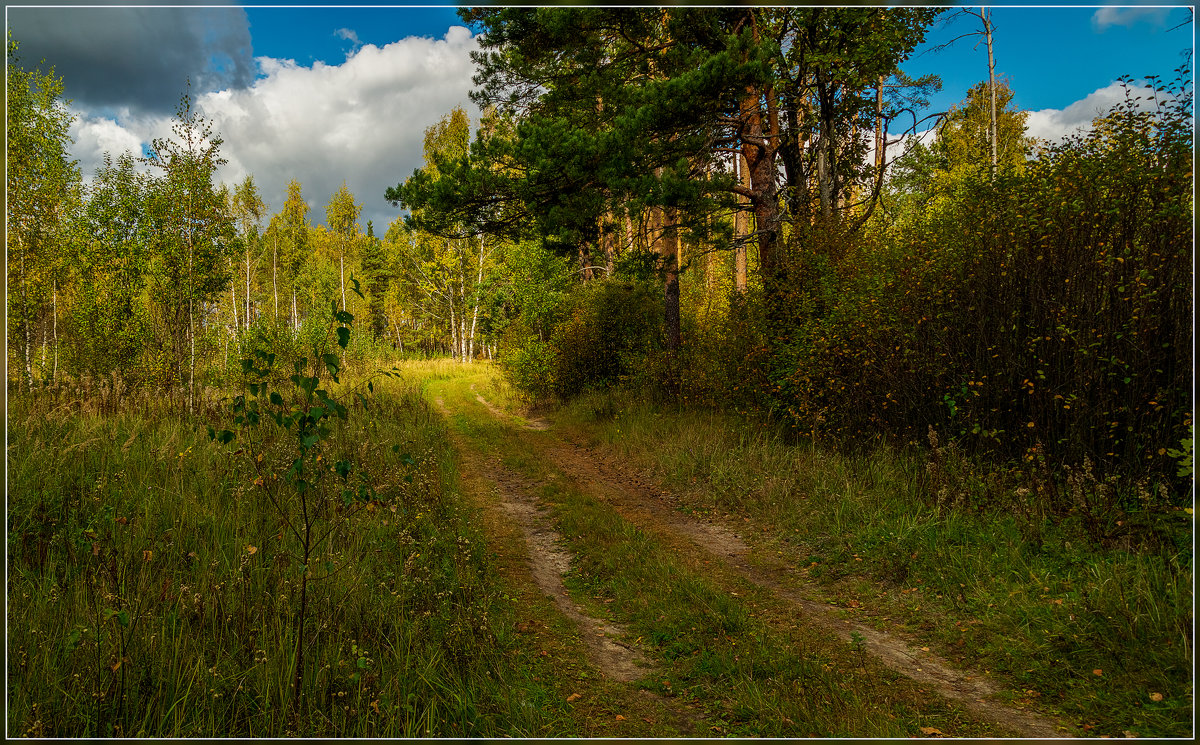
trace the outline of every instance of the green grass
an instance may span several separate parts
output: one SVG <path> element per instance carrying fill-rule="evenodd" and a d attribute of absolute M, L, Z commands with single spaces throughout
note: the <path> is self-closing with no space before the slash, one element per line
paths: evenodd
<path fill-rule="evenodd" d="M 600 396 L 580 398 L 558 413 L 559 421 L 599 444 L 651 468 L 687 496 L 691 510 L 750 518 L 758 529 L 759 559 L 789 563 L 817 581 L 834 603 L 857 599 L 902 622 L 950 655 L 1001 674 L 1021 698 L 1077 721 L 1081 733 L 1118 735 L 1128 730 L 1144 736 L 1190 736 L 1192 699 L 1192 558 L 1187 524 L 1181 536 L 1140 550 L 1096 547 L 1079 525 L 1011 511 L 941 506 L 928 485 L 926 455 L 882 450 L 852 457 L 806 442 L 790 446 L 769 429 L 718 413 L 656 409 L 628 398 Z"/>
<path fill-rule="evenodd" d="M 9 736 L 278 737 L 545 736 L 569 731 L 562 705 L 541 705 L 551 690 L 527 668 L 514 664 L 513 607 L 494 578 L 488 552 L 473 515 L 458 496 L 456 460 L 440 417 L 420 399 L 416 385 L 392 380 L 378 392 L 370 416 L 357 409 L 333 431 L 327 459 L 352 459 L 370 473 L 381 500 L 343 521 L 328 502 L 325 525 L 336 526 L 316 558 L 322 580 L 310 580 L 302 715 L 289 717 L 301 571 L 281 519 L 258 487 L 246 456 L 209 440 L 204 429 L 212 418 L 187 421 L 147 401 L 134 413 L 98 413 L 89 399 L 9 397 L 8 566 Z M 264 451 L 264 464 L 275 469 L 289 462 L 283 447 Z M 398 461 L 392 443 L 399 443 L 417 462 L 411 467 Z"/>
<path fill-rule="evenodd" d="M 730 571 L 705 563 L 685 538 L 668 536 L 631 523 L 547 460 L 539 444 L 552 433 L 525 431 L 487 415 L 467 390 L 471 383 L 483 392 L 493 372 L 480 370 L 460 380 L 432 386 L 429 394 L 442 397 L 461 413 L 452 418 L 453 427 L 480 453 L 498 453 L 504 465 L 537 485 L 536 497 L 551 508 L 554 524 L 574 558 L 565 581 L 574 598 L 594 616 L 623 623 L 658 668 L 635 685 L 689 707 L 700 722 L 696 736 L 852 736 L 897 737 L 919 734 L 919 726 L 931 726 L 961 735 L 999 734 L 952 706 L 932 701 L 918 686 L 855 652 L 851 647 L 797 618 L 794 608 L 741 580 Z M 632 736 L 633 729 L 616 732 Z"/>

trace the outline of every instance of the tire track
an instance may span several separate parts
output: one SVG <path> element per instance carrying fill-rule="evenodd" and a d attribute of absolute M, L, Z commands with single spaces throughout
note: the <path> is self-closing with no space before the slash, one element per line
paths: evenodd
<path fill-rule="evenodd" d="M 889 668 L 932 689 L 981 718 L 1002 725 L 1027 738 L 1059 738 L 1069 736 L 1069 730 L 1055 719 L 994 701 L 997 688 L 980 672 L 955 668 L 944 659 L 898 634 L 882 631 L 868 625 L 839 617 L 840 608 L 808 599 L 789 582 L 784 568 L 766 569 L 749 564 L 750 546 L 737 534 L 723 525 L 696 519 L 679 512 L 673 503 L 677 500 L 646 482 L 609 465 L 595 450 L 557 437 L 557 443 L 536 445 L 563 473 L 574 477 L 578 484 L 615 508 L 628 521 L 644 527 L 648 524 L 687 538 L 692 544 L 711 554 L 748 581 L 770 591 L 799 608 L 810 621 L 849 642 L 858 636 L 868 652 Z M 476 394 L 477 399 L 496 417 L 511 422 L 512 418 Z"/>

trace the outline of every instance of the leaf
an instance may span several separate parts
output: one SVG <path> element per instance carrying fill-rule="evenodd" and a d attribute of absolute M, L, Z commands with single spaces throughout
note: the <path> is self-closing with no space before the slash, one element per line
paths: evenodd
<path fill-rule="evenodd" d="M 943 732 L 936 728 L 932 727 L 920 727 L 920 731 L 924 734 L 928 736 L 939 737 L 944 737 L 946 736 Z"/>
<path fill-rule="evenodd" d="M 271 392 L 269 399 L 272 404 L 278 406 L 283 405 L 283 400 L 281 395 L 277 392 Z"/>
<path fill-rule="evenodd" d="M 581 694 L 577 693 L 571 693 L 566 699 L 567 702 L 570 703 L 581 698 Z"/>
<path fill-rule="evenodd" d="M 349 342 L 350 330 L 345 327 L 340 327 L 336 330 L 338 337 L 338 343 L 341 348 L 346 349 Z"/>
<path fill-rule="evenodd" d="M 1159 702 L 1163 701 L 1164 697 L 1162 693 L 1156 692 L 1152 692 L 1149 696 L 1150 700 L 1154 702 Z"/>

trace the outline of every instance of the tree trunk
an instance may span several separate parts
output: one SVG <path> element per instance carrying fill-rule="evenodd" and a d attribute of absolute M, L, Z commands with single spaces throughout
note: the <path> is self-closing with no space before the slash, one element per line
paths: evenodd
<path fill-rule="evenodd" d="M 251 273 L 249 245 L 247 245 L 245 256 L 245 267 L 246 271 L 245 288 L 245 324 L 248 331 L 251 323 L 250 304 L 250 295 Z"/>
<path fill-rule="evenodd" d="M 58 351 L 57 324 L 57 285 L 55 280 L 53 284 L 53 335 L 54 357 L 52 379 L 54 383 L 57 383 Z"/>
<path fill-rule="evenodd" d="M 768 301 L 780 294 L 784 283 L 780 273 L 778 250 L 782 221 L 778 200 L 778 168 L 776 158 L 780 141 L 779 119 L 773 87 L 749 86 L 739 104 L 741 127 L 742 152 L 750 179 L 750 191 L 748 195 L 754 215 L 759 247 L 759 264 Z M 759 32 L 755 15 L 749 12 L 753 40 L 758 43 Z M 766 101 L 766 112 L 759 101 Z"/>
<path fill-rule="evenodd" d="M 193 301 L 189 297 L 188 314 L 188 325 L 190 340 L 190 359 L 188 401 L 189 414 L 194 414 L 194 389 L 195 367 L 195 339 L 193 309 Z"/>
<path fill-rule="evenodd" d="M 884 76 L 880 75 L 878 81 L 876 93 L 876 110 L 875 114 L 874 161 L 877 170 L 883 167 L 883 143 L 884 139 L 882 114 L 883 110 L 883 102 Z"/>
<path fill-rule="evenodd" d="M 993 50 L 992 28 L 988 9 L 984 8 L 981 12 L 988 52 L 990 103 L 990 128 L 989 133 L 991 149 L 991 174 L 994 179 L 998 161 L 997 104 L 995 78 L 995 68 Z"/>
<path fill-rule="evenodd" d="M 479 237 L 478 269 L 474 297 L 474 305 L 469 340 L 469 359 L 473 362 L 474 357 L 475 339 L 480 300 L 480 291 L 484 266 L 484 259 L 485 243 L 482 233 Z"/>
<path fill-rule="evenodd" d="M 292 300 L 292 323 L 293 331 L 298 331 L 299 326 L 297 310 L 296 293 L 295 287 L 293 285 Z"/>
<path fill-rule="evenodd" d="M 461 360 L 463 364 L 469 363 L 468 352 L 467 329 L 466 323 L 465 307 L 464 312 L 460 317 L 460 348 Z"/>
<path fill-rule="evenodd" d="M 232 280 L 230 284 L 232 310 L 233 316 L 233 327 L 235 335 L 240 328 L 238 318 L 238 306 L 236 298 L 236 283 Z M 234 265 L 230 257 L 231 276 L 232 274 Z"/>
<path fill-rule="evenodd" d="M 616 240 L 616 228 L 611 211 L 607 211 L 600 232 L 602 246 L 605 257 L 605 268 L 607 277 L 612 277 L 615 270 Z"/>
<path fill-rule="evenodd" d="M 27 390 L 32 389 L 32 370 L 30 348 L 30 323 L 28 307 L 28 288 L 25 264 L 25 248 L 23 240 L 17 239 L 21 249 L 21 259 L 20 263 L 22 312 L 24 345 L 24 356 Z"/>
<path fill-rule="evenodd" d="M 272 277 L 274 308 L 274 319 L 277 326 L 278 323 L 278 303 L 277 280 L 277 236 L 276 234 L 273 244 Z"/>
<path fill-rule="evenodd" d="M 664 294 L 664 323 L 668 356 L 675 356 L 681 344 L 679 293 L 679 270 L 678 263 L 679 249 L 678 218 L 676 210 L 656 207 L 652 218 L 656 232 L 655 241 L 663 268 Z"/>
<path fill-rule="evenodd" d="M 342 309 L 343 311 L 347 310 L 344 282 L 344 246 L 339 256 L 340 279 L 340 283 L 342 302 Z"/>
<path fill-rule="evenodd" d="M 736 292 L 741 294 L 746 292 L 748 283 L 748 264 L 747 259 L 748 243 L 750 232 L 750 201 L 747 196 L 738 195 L 739 208 L 735 215 L 734 282 Z M 735 155 L 735 169 L 737 173 L 739 183 L 747 189 L 751 188 L 750 172 L 744 155 L 739 153 Z"/>

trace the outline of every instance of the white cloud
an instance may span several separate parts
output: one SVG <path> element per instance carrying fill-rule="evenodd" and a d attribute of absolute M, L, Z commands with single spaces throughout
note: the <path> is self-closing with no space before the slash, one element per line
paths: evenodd
<path fill-rule="evenodd" d="M 340 28 L 335 30 L 334 35 L 340 38 L 351 42 L 356 47 L 361 46 L 361 43 L 355 31 L 347 28 Z"/>
<path fill-rule="evenodd" d="M 1111 27 L 1116 26 L 1130 27 L 1138 23 L 1147 23 L 1153 25 L 1164 25 L 1172 8 L 1164 7 L 1120 7 L 1107 6 L 1098 9 L 1092 16 L 1092 24 L 1094 29 L 1098 31 L 1104 31 Z"/>
<path fill-rule="evenodd" d="M 441 41 L 413 36 L 381 47 L 369 44 L 358 48 L 340 66 L 316 62 L 309 68 L 288 60 L 257 58 L 262 76 L 248 88 L 224 90 L 200 96 L 195 104 L 224 140 L 221 152 L 228 161 L 218 175 L 231 186 L 251 173 L 272 214 L 283 206 L 288 180 L 299 179 L 314 222 L 324 222 L 324 207 L 343 180 L 364 208 L 361 223 L 373 219 L 379 235 L 400 212 L 382 198 L 386 188 L 400 183 L 422 164 L 423 131 L 459 104 L 476 120 L 479 112 L 467 99 L 474 67 L 469 55 L 478 45 L 466 27 L 451 27 Z M 90 177 L 107 149 L 114 157 L 127 148 L 139 153 L 142 144 L 170 133 L 170 119 L 105 119 L 84 114 L 75 126 L 75 155 L 85 175 Z"/>
<path fill-rule="evenodd" d="M 1062 109 L 1046 109 L 1030 112 L 1027 121 L 1027 135 L 1055 142 L 1074 132 L 1080 131 L 1085 132 L 1089 130 L 1094 119 L 1109 112 L 1114 105 L 1124 100 L 1126 96 L 1126 88 L 1121 82 L 1115 82 L 1094 92 Z M 1135 87 L 1130 90 L 1130 94 L 1147 96 L 1138 102 L 1143 108 L 1151 108 L 1154 104 L 1152 98 L 1146 95 L 1150 91 L 1142 88 Z"/>

